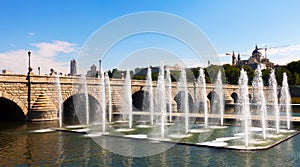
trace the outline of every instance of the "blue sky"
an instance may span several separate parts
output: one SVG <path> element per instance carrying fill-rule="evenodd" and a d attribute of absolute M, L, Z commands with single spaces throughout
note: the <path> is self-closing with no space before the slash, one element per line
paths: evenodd
<path fill-rule="evenodd" d="M 177 15 L 190 21 L 203 31 L 216 50 L 222 62 L 226 63 L 230 63 L 230 57 L 226 57 L 224 53 L 234 51 L 249 55 L 254 48 L 255 44 L 261 47 L 266 45 L 270 47 L 277 46 L 286 46 L 267 50 L 268 56 L 275 64 L 283 64 L 291 61 L 300 59 L 300 9 L 300 1 L 296 0 L 251 0 L 247 1 L 235 0 L 213 0 L 209 1 L 199 0 L 190 1 L 176 0 L 145 0 L 127 1 L 123 0 L 109 1 L 87 1 L 79 0 L 75 1 L 69 0 L 45 0 L 41 1 L 37 0 L 0 0 L 0 7 L 1 24 L 0 29 L 0 68 L 10 70 L 16 73 L 26 73 L 27 65 L 27 51 L 32 50 L 32 65 L 36 74 L 37 68 L 40 65 L 42 73 L 49 73 L 49 69 L 53 68 L 66 74 L 69 72 L 69 60 L 73 58 L 77 59 L 80 50 L 92 34 L 99 28 L 112 20 L 125 15 L 137 12 L 150 11 L 166 12 Z M 153 35 L 146 40 L 140 47 L 133 47 L 129 52 L 145 47 L 157 47 L 160 43 L 156 41 L 163 41 L 162 47 L 172 48 L 172 44 L 171 39 L 167 39 Z M 120 59 L 124 59 L 121 54 L 126 47 L 126 49 L 137 41 L 140 37 L 136 37 L 129 40 L 128 43 L 115 47 L 116 50 L 111 52 L 116 58 L 120 55 Z M 117 62 L 106 60 L 104 66 L 106 69 L 118 67 Z M 187 56 L 182 59 L 193 59 Z M 174 50 L 179 50 L 176 44 Z M 243 57 L 244 60 L 249 57 Z"/>

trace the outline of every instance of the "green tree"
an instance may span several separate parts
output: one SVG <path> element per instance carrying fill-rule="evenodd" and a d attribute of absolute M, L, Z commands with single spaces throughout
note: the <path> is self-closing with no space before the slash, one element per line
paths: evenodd
<path fill-rule="evenodd" d="M 171 77 L 172 82 L 176 82 L 179 81 L 180 73 L 180 71 L 170 71 Z"/>
<path fill-rule="evenodd" d="M 207 69 L 204 69 L 204 71 L 206 83 L 211 83 L 211 82 Z"/>
<path fill-rule="evenodd" d="M 115 78 L 122 79 L 120 78 L 125 77 L 125 74 L 121 71 L 115 68 L 116 69 L 111 70 L 113 71 L 109 73 L 110 78 Z"/>
<path fill-rule="evenodd" d="M 114 73 L 110 70 L 108 71 L 107 71 L 109 78 L 112 78 L 113 74 Z"/>
<path fill-rule="evenodd" d="M 199 77 L 199 73 L 200 67 L 195 68 L 189 69 L 191 70 L 193 74 L 196 79 Z"/>
<path fill-rule="evenodd" d="M 151 76 L 152 76 L 152 80 L 155 81 L 159 80 L 158 79 L 158 77 L 159 73 L 157 72 L 153 72 Z"/>
<path fill-rule="evenodd" d="M 231 66 L 230 64 L 225 64 L 224 66 L 223 64 L 224 71 L 225 69 L 226 82 L 230 84 L 238 84 L 239 77 L 240 73 L 240 69 L 239 68 L 235 66 Z"/>
<path fill-rule="evenodd" d="M 271 70 L 269 69 L 266 69 L 262 70 L 262 77 L 264 85 L 267 86 L 268 85 L 268 81 L 270 76 Z"/>
<path fill-rule="evenodd" d="M 187 82 L 194 82 L 196 78 L 195 79 L 194 71 L 192 70 L 186 70 L 186 76 Z"/>
<path fill-rule="evenodd" d="M 293 61 L 287 64 L 287 68 L 292 74 L 297 73 L 299 74 L 300 72 L 300 60 L 296 61 Z"/>
<path fill-rule="evenodd" d="M 215 83 L 215 81 L 217 77 L 218 72 L 221 71 L 222 73 L 222 79 L 224 84 L 226 82 L 225 79 L 223 66 L 214 65 L 210 65 L 210 66 L 206 68 L 207 74 L 204 74 L 209 77 L 209 80 L 206 80 L 212 82 L 210 83 Z"/>
<path fill-rule="evenodd" d="M 132 79 L 139 80 L 146 80 L 146 75 L 134 75 L 132 78 Z"/>
<path fill-rule="evenodd" d="M 278 85 L 282 85 L 283 75 L 283 73 L 286 73 L 288 78 L 292 77 L 291 76 L 291 75 L 290 71 L 285 68 L 279 68 L 275 70 L 275 74 Z"/>
<path fill-rule="evenodd" d="M 291 85 L 289 86 L 293 86 L 300 85 L 300 75 L 296 73 L 292 74 L 291 78 L 290 76 L 291 79 L 289 84 Z"/>

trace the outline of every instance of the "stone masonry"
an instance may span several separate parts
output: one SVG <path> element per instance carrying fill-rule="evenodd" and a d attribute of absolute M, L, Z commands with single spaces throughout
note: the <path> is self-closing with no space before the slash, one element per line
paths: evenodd
<path fill-rule="evenodd" d="M 56 76 L 38 75 L 30 74 L 30 84 L 29 84 L 27 75 L 4 74 L 6 75 L 0 74 L 0 97 L 7 99 L 16 104 L 22 110 L 28 121 L 34 121 L 53 120 L 57 119 L 59 105 L 58 98 L 58 88 L 56 80 L 57 80 Z M 82 87 L 84 82 L 82 77 L 66 76 L 60 76 L 59 79 L 61 86 L 62 103 L 72 96 L 80 93 L 84 93 Z M 112 103 L 114 108 L 121 104 L 122 98 L 124 80 L 120 79 L 111 79 L 110 81 L 112 93 Z M 86 78 L 89 95 L 93 97 L 99 101 L 100 96 L 99 79 L 97 78 Z M 233 102 L 231 95 L 238 92 L 238 89 L 236 85 L 225 85 L 224 88 L 226 104 L 232 104 Z M 145 85 L 145 81 L 136 80 L 132 80 L 132 94 L 138 91 Z M 188 87 L 189 94 L 194 98 L 194 84 L 189 82 Z M 177 93 L 177 84 L 172 82 L 172 91 L 173 99 Z M 214 89 L 213 85 L 207 84 L 207 96 Z M 156 81 L 153 81 L 154 88 L 156 85 Z M 176 106 L 176 102 L 173 100 L 173 105 Z M 30 85 L 30 90 L 28 89 L 28 85 Z M 35 112 L 41 112 L 38 114 Z"/>

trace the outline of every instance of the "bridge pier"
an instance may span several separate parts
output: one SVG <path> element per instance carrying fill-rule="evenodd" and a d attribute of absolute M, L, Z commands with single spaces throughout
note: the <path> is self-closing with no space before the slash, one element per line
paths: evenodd
<path fill-rule="evenodd" d="M 55 105 L 51 102 L 49 98 L 46 94 L 45 92 L 41 92 L 41 93 L 35 102 L 32 107 L 28 112 L 26 119 L 28 121 L 45 121 L 56 120 L 58 119 L 57 114 L 57 110 Z"/>

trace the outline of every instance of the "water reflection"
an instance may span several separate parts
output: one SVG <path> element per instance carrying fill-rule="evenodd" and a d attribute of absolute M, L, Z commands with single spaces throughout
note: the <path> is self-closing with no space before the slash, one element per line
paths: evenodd
<path fill-rule="evenodd" d="M 46 129 L 50 127 L 57 127 L 57 122 L 52 123 L 0 123 L 1 128 L 0 133 L 0 166 L 13 166 L 17 165 L 26 166 L 76 166 L 162 166 L 274 166 L 278 165 L 293 166 L 300 166 L 300 135 L 297 136 L 269 150 L 253 152 L 247 152 L 199 147 L 179 145 L 172 147 L 166 151 L 159 154 L 145 157 L 122 156 L 106 150 L 100 146 L 93 140 L 81 134 L 51 131 L 35 131 L 39 129 Z M 99 137 L 104 146 L 112 144 L 118 147 L 117 142 L 124 142 L 124 140 L 120 141 L 107 137 Z M 168 147 L 168 145 L 160 144 L 159 147 Z M 130 143 L 126 149 L 130 150 Z"/>

